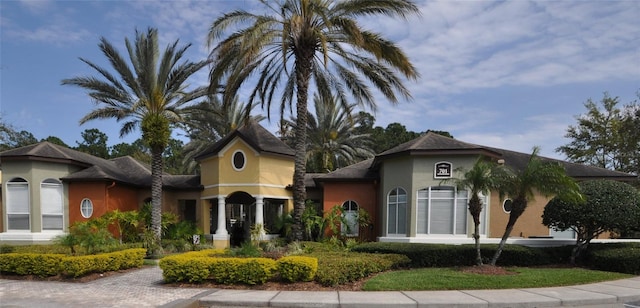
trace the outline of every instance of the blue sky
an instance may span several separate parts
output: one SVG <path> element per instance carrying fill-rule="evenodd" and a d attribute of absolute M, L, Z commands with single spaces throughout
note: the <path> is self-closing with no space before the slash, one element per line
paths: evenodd
<path fill-rule="evenodd" d="M 569 142 L 564 136 L 568 126 L 576 123 L 575 116 L 586 112 L 583 103 L 590 98 L 599 101 L 606 90 L 625 104 L 635 99 L 640 82 L 640 1 L 454 1 L 417 1 L 422 13 L 406 21 L 389 18 L 371 18 L 360 20 L 364 27 L 381 33 L 404 49 L 422 76 L 417 82 L 407 82 L 414 99 L 394 106 L 378 95 L 376 125 L 385 127 L 391 122 L 400 122 L 412 131 L 447 130 L 462 141 L 526 152 L 536 145 L 541 146 L 543 156 L 563 158 L 554 148 Z M 81 88 L 60 85 L 61 79 L 96 74 L 77 58 L 83 57 L 104 67 L 109 67 L 97 46 L 100 37 L 104 37 L 117 47 L 124 48 L 124 37 L 133 37 L 135 29 L 158 28 L 162 47 L 179 38 L 182 44 L 193 43 L 186 58 L 196 61 L 207 57 L 206 35 L 211 22 L 223 13 L 236 8 L 251 10 L 261 5 L 256 1 L 84 1 L 10 0 L 0 2 L 0 114 L 4 122 L 32 133 L 39 139 L 55 135 L 73 147 L 81 140 L 80 132 L 96 127 L 108 135 L 110 145 L 133 141 L 139 137 L 138 133 L 119 139 L 120 124 L 113 120 L 93 121 L 80 126 L 78 121 L 95 106 Z M 191 80 L 193 85 L 207 84 L 207 72 L 203 71 Z M 277 122 L 278 110 L 272 110 L 272 121 L 262 123 L 273 132 Z"/>

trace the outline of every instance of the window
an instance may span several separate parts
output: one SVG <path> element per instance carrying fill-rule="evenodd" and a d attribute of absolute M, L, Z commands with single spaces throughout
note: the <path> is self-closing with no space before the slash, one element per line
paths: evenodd
<path fill-rule="evenodd" d="M 233 153 L 232 158 L 232 163 L 234 170 L 239 171 L 243 170 L 245 166 L 246 162 L 246 159 L 244 153 L 240 150 L 238 150 Z"/>
<path fill-rule="evenodd" d="M 407 195 L 405 190 L 401 188 L 393 188 L 388 195 L 387 204 L 387 234 L 399 234 L 406 235 L 407 216 Z"/>
<path fill-rule="evenodd" d="M 466 190 L 462 191 L 457 191 L 455 187 L 439 186 L 426 188 L 418 191 L 417 200 L 417 234 L 467 234 L 467 213 L 468 193 Z"/>
<path fill-rule="evenodd" d="M 356 202 L 351 200 L 347 200 L 349 201 L 344 202 L 342 206 L 342 215 L 345 223 L 341 224 L 341 230 L 342 234 L 349 236 L 358 236 L 359 232 L 358 217 L 358 206 Z"/>
<path fill-rule="evenodd" d="M 86 198 L 81 201 L 80 211 L 81 209 L 81 215 L 85 218 L 89 218 L 92 216 L 93 212 L 93 205 L 91 200 L 87 198 Z"/>
<path fill-rule="evenodd" d="M 63 230 L 63 186 L 60 181 L 53 179 L 46 179 L 41 183 L 40 192 L 40 199 L 42 218 L 42 230 Z"/>
<path fill-rule="evenodd" d="M 503 201 L 503 205 L 502 207 L 504 212 L 506 213 L 510 213 L 512 209 L 512 205 L 513 203 L 511 199 L 506 199 Z"/>
<path fill-rule="evenodd" d="M 29 188 L 28 182 L 24 179 L 20 178 L 15 178 L 6 183 L 7 193 L 6 202 L 8 230 L 30 230 L 30 211 Z"/>

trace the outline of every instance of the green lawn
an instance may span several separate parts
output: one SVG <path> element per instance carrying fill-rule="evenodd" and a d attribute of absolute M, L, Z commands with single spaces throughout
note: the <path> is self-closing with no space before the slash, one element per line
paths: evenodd
<path fill-rule="evenodd" d="M 518 274 L 512 275 L 489 275 L 465 273 L 456 268 L 428 268 L 386 272 L 370 279 L 364 284 L 363 290 L 370 291 L 411 290 L 448 290 L 481 289 L 528 288 L 574 285 L 633 277 L 632 275 L 618 273 L 590 270 L 578 268 L 526 268 L 514 267 L 507 269 Z"/>

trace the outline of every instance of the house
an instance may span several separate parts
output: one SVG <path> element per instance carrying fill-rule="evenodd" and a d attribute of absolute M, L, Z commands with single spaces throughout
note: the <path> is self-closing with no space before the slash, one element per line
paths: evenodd
<path fill-rule="evenodd" d="M 472 243 L 473 224 L 467 209 L 468 192 L 443 184 L 443 180 L 456 176 L 456 168 L 470 168 L 479 156 L 519 169 L 526 165 L 529 154 L 468 143 L 432 133 L 427 134 L 379 154 L 375 157 L 325 174 L 307 174 L 305 181 L 308 197 L 327 211 L 337 205 L 341 207 L 350 227 L 342 226 L 342 232 L 365 239 L 384 241 L 438 243 Z M 0 153 L 2 161 L 2 216 L 0 242 L 46 242 L 65 231 L 71 223 L 98 216 L 115 209 L 123 211 L 137 209 L 150 199 L 151 174 L 149 167 L 127 157 L 106 160 L 46 142 Z M 196 158 L 201 168 L 201 176 L 174 175 L 164 174 L 163 179 L 163 210 L 178 214 L 182 219 L 196 222 L 216 247 L 236 245 L 247 239 L 250 226 L 261 225 L 264 238 L 275 237 L 277 218 L 293 208 L 291 185 L 294 168 L 294 151 L 256 122 L 238 129 L 212 145 Z M 544 242 L 548 244 L 551 239 L 573 238 L 573 233 L 550 230 L 541 224 L 541 215 L 548 198 L 537 196 L 514 227 L 512 241 Z M 482 210 L 481 233 L 484 242 L 497 242 L 502 235 L 509 213 L 509 200 L 501 200 L 496 192 L 483 197 L 486 208 Z M 635 175 L 555 160 L 564 166 L 568 174 L 578 180 L 605 179 L 633 182 Z M 365 228 L 356 228 L 354 222 L 360 208 L 369 214 L 372 223 Z"/>
<path fill-rule="evenodd" d="M 107 212 L 117 209 L 121 211 L 136 210 L 150 199 L 151 174 L 149 166 L 144 165 L 130 157 L 123 157 L 107 160 L 47 142 L 43 142 L 0 153 L 3 171 L 2 186 L 2 220 L 0 224 L 0 243 L 34 243 L 47 242 L 64 233 L 72 223 L 100 216 Z M 200 193 L 199 176 L 167 175 L 163 176 L 163 210 L 177 213 L 182 219 L 195 221 L 195 212 L 198 207 Z"/>

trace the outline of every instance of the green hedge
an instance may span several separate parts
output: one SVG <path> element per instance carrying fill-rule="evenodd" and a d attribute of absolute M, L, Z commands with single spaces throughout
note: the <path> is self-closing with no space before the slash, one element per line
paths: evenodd
<path fill-rule="evenodd" d="M 465 266 L 475 264 L 475 258 L 476 254 L 474 245 L 419 244 L 420 243 L 402 243 L 372 242 L 362 244 L 352 248 L 352 251 L 371 253 L 392 253 L 405 255 L 411 260 L 410 267 L 418 268 L 421 267 L 442 267 Z M 557 256 L 553 256 L 548 251 L 538 248 L 534 248 L 516 245 L 506 245 L 498 261 L 498 265 L 505 266 L 532 266 L 550 264 L 554 263 Z M 492 257 L 498 246 L 493 244 L 481 245 L 481 252 L 484 259 L 487 260 Z"/>
<path fill-rule="evenodd" d="M 621 248 L 599 249 L 600 247 L 597 248 L 589 252 L 587 258 L 589 266 L 595 269 L 606 271 L 625 273 L 636 275 L 640 275 L 640 247 L 627 247 Z"/>
<path fill-rule="evenodd" d="M 54 276 L 58 274 L 70 277 L 78 277 L 89 273 L 98 272 L 114 271 L 118 270 L 142 266 L 146 250 L 141 248 L 135 248 L 120 251 L 102 254 L 81 256 L 67 256 L 60 254 L 17 253 L 0 254 L 0 272 L 5 273 L 23 275 L 34 275 L 40 277 Z"/>

